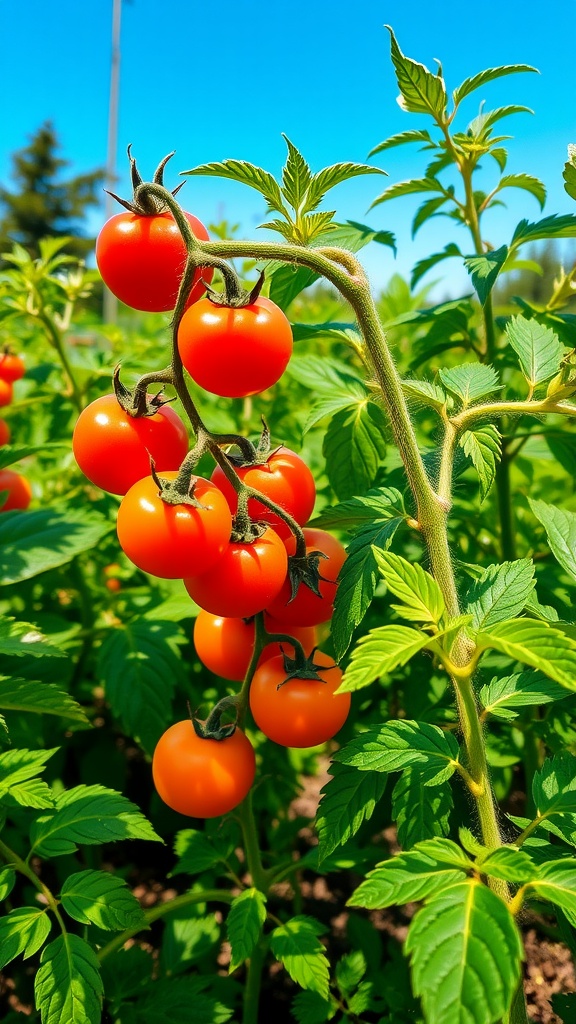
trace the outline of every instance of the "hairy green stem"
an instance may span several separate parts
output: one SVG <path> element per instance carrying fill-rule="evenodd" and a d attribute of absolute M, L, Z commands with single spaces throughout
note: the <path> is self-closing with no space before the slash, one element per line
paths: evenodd
<path fill-rule="evenodd" d="M 231 903 L 234 898 L 233 894 L 227 890 L 209 889 L 200 891 L 188 892 L 164 903 L 159 904 L 144 913 L 144 920 L 137 925 L 122 932 L 100 949 L 97 955 L 100 962 L 124 946 L 128 940 L 147 928 L 156 920 L 180 908 L 198 903 L 211 902 L 218 902 Z"/>
<path fill-rule="evenodd" d="M 242 1024 L 258 1024 L 260 1018 L 259 1013 L 259 1004 L 263 969 L 267 953 L 267 943 L 265 937 L 261 936 L 254 948 L 248 962 L 247 969 L 247 976 L 244 988 L 243 1003 Z"/>
<path fill-rule="evenodd" d="M 9 866 L 13 866 L 16 870 L 28 879 L 32 884 L 42 895 L 45 900 L 48 907 L 56 918 L 63 934 L 66 935 L 66 926 L 58 908 L 58 901 L 54 896 L 50 889 L 46 886 L 36 874 L 30 865 L 2 841 L 0 841 L 0 855 Z"/>

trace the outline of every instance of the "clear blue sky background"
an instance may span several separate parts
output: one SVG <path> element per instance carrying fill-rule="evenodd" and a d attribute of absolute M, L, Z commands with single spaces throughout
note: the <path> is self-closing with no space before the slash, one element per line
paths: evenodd
<path fill-rule="evenodd" d="M 449 90 L 484 67 L 513 63 L 533 64 L 542 72 L 508 77 L 484 87 L 465 102 L 461 126 L 474 116 L 482 98 L 489 108 L 512 102 L 532 107 L 536 116 L 520 114 L 503 123 L 507 134 L 514 134 L 507 172 L 527 171 L 542 178 L 550 192 L 545 212 L 576 212 L 561 183 L 567 143 L 576 141 L 576 103 L 573 90 L 576 35 L 576 0 L 490 0 L 474 5 L 455 0 L 393 4 L 383 0 L 283 0 L 201 3 L 190 0 L 123 0 L 122 21 L 117 190 L 129 194 L 124 147 L 131 142 L 143 175 L 149 177 L 165 152 L 176 150 L 165 184 L 175 186 L 178 172 L 204 162 L 231 157 L 249 160 L 278 173 L 286 151 L 280 132 L 285 132 L 305 155 L 314 170 L 340 160 L 365 161 L 369 150 L 389 134 L 425 124 L 425 118 L 400 111 L 384 22 L 392 24 L 403 52 L 433 69 L 440 58 Z M 88 171 L 106 163 L 112 0 L 0 0 L 0 37 L 6 41 L 1 57 L 4 86 L 0 103 L 0 177 L 9 188 L 10 154 L 21 147 L 44 120 L 53 120 L 72 173 Z M 441 219 L 429 222 L 412 243 L 409 226 L 418 202 L 410 196 L 365 212 L 387 183 L 423 174 L 426 156 L 410 145 L 376 157 L 390 177 L 371 176 L 346 183 L 333 192 L 340 219 L 354 219 L 396 232 L 400 252 L 395 262 L 390 251 L 373 245 L 364 258 L 377 288 L 396 270 L 406 274 L 417 259 L 454 238 L 454 225 Z M 256 192 L 234 183 L 209 178 L 188 180 L 181 196 L 184 205 L 206 222 L 223 219 L 241 222 L 243 235 L 249 236 L 264 216 L 264 206 Z M 536 201 L 526 193 L 507 190 L 508 211 L 493 213 L 489 227 L 494 245 L 507 241 L 518 218 L 541 216 Z M 450 289 L 465 287 L 465 276 L 450 260 Z M 496 180 L 496 164 L 486 162 L 486 185 Z M 93 213 L 89 226 L 96 232 L 103 213 Z"/>

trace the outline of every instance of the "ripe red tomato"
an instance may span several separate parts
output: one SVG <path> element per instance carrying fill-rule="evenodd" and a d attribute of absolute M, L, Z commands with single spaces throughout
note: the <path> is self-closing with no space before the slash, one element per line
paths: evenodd
<path fill-rule="evenodd" d="M 0 408 L 11 404 L 13 397 L 13 384 L 0 378 Z"/>
<path fill-rule="evenodd" d="M 167 311 L 174 308 L 186 260 L 186 247 L 172 214 L 168 212 L 150 216 L 123 212 L 115 215 L 106 222 L 101 230 L 96 243 L 96 258 L 99 270 L 106 285 L 120 300 L 135 309 L 146 311 Z M 210 282 L 213 272 L 211 268 L 197 268 L 188 302 L 194 302 L 206 291 L 202 280 Z M 200 240 L 207 240 L 209 236 L 203 224 L 190 213 L 184 213 L 193 232 Z"/>
<path fill-rule="evenodd" d="M 207 572 L 184 579 L 185 586 L 193 600 L 202 608 L 216 615 L 228 617 L 247 618 L 262 610 L 281 589 L 287 570 L 287 554 L 285 544 L 271 528 L 266 528 L 265 532 L 252 543 L 230 542 L 216 564 Z M 191 574 L 182 573 L 184 577 Z"/>
<path fill-rule="evenodd" d="M 255 631 L 254 622 L 238 618 L 217 616 L 202 609 L 195 620 L 193 637 L 197 655 L 205 666 L 216 675 L 232 681 L 242 681 L 247 672 L 254 648 Z M 300 641 L 306 653 L 310 654 L 318 641 L 315 627 L 290 627 L 285 630 L 282 625 L 266 617 L 265 624 L 267 631 L 271 633 L 287 633 Z M 272 643 L 265 646 L 258 664 L 281 653 L 280 643 Z M 294 653 L 294 646 L 283 642 L 282 647 L 291 658 Z"/>
<path fill-rule="evenodd" d="M 199 738 L 190 719 L 173 724 L 161 737 L 154 751 L 152 769 L 154 784 L 162 800 L 175 811 L 192 817 L 209 818 L 228 813 L 246 797 L 252 785 L 255 774 L 255 756 L 251 743 L 240 729 L 236 728 L 232 735 L 221 740 Z"/>
<path fill-rule="evenodd" d="M 304 525 L 312 514 L 316 493 L 313 475 L 306 464 L 297 454 L 282 446 L 270 454 L 265 464 L 237 468 L 236 472 L 245 484 L 261 492 L 287 511 L 299 525 Z M 250 499 L 248 505 L 249 514 L 253 520 L 267 522 L 282 538 L 290 536 L 290 530 L 286 523 L 273 512 L 255 499 Z M 225 496 L 234 515 L 237 508 L 237 495 L 221 468 L 217 465 L 211 478 Z"/>
<path fill-rule="evenodd" d="M 188 437 L 184 423 L 170 406 L 164 405 L 151 417 L 133 417 L 123 410 L 113 393 L 94 400 L 81 414 L 74 429 L 72 445 L 76 460 L 81 470 L 90 481 L 107 492 L 124 495 L 131 486 L 139 480 L 150 475 L 150 456 L 158 472 L 178 469 L 188 451 Z"/>
<path fill-rule="evenodd" d="M 315 652 L 314 661 L 322 680 L 292 678 L 285 682 L 286 673 L 282 656 L 266 660 L 255 672 L 250 688 L 250 706 L 256 725 L 268 738 L 281 745 L 289 747 L 310 747 L 323 743 L 334 736 L 345 722 L 349 712 L 351 700 L 349 693 L 335 695 L 335 691 L 340 685 L 342 673 L 330 657 L 322 652 Z"/>
<path fill-rule="evenodd" d="M 289 361 L 293 345 L 291 326 L 281 309 L 266 297 L 260 296 L 251 304 L 240 308 L 234 308 L 218 305 L 205 298 L 189 307 L 182 318 L 178 331 L 178 347 L 183 364 L 193 379 L 206 390 L 223 397 L 244 397 L 256 394 L 270 387 L 279 380 Z"/>
<path fill-rule="evenodd" d="M 0 379 L 12 383 L 22 378 L 25 371 L 25 366 L 23 361 L 19 356 L 5 352 L 0 352 Z"/>
<path fill-rule="evenodd" d="M 337 586 L 336 581 L 338 574 L 346 558 L 346 552 L 343 546 L 335 537 L 320 529 L 305 528 L 303 532 L 306 539 L 306 552 L 317 550 L 328 556 L 319 560 L 319 572 L 324 579 L 319 581 L 320 598 L 307 585 L 300 583 L 295 599 L 290 601 L 291 593 L 290 581 L 286 580 L 278 596 L 266 606 L 266 611 L 272 616 L 287 624 L 298 625 L 316 625 L 328 621 L 332 615 Z M 295 541 L 292 534 L 285 542 L 289 555 L 295 552 Z"/>
<path fill-rule="evenodd" d="M 6 421 L 0 419 L 0 445 L 3 445 L 9 443 L 11 434 L 10 429 Z"/>
<path fill-rule="evenodd" d="M 162 500 L 155 482 L 151 476 L 136 482 L 123 498 L 118 511 L 117 529 L 120 545 L 130 560 L 140 569 L 161 578 L 179 578 L 205 572 L 220 559 L 228 544 L 232 525 L 230 511 L 224 498 L 211 482 L 200 477 L 193 478 L 196 482 L 194 495 L 200 503 L 200 508 L 185 504 L 169 505 Z M 162 473 L 162 479 L 174 480 L 178 473 L 171 471 Z"/>
<path fill-rule="evenodd" d="M 0 512 L 9 511 L 19 509 L 23 510 L 29 507 L 32 496 L 32 491 L 29 483 L 27 479 L 14 471 L 8 469 L 4 469 L 0 471 L 0 492 L 8 492 L 6 500 L 4 504 L 0 504 Z"/>

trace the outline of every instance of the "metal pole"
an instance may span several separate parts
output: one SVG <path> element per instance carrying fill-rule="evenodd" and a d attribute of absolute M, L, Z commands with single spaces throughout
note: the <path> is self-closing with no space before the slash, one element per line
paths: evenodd
<path fill-rule="evenodd" d="M 113 0 L 112 25 L 112 47 L 107 151 L 106 174 L 106 187 L 111 190 L 115 189 L 116 169 L 119 92 L 120 60 L 121 0 Z M 104 322 L 117 323 L 118 299 L 104 286 L 103 314 Z M 105 216 L 107 220 L 113 215 L 115 206 L 113 198 L 106 193 L 105 208 Z"/>

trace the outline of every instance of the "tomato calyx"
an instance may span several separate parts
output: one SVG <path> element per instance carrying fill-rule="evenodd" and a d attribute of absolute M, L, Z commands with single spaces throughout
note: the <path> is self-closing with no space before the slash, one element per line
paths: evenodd
<path fill-rule="evenodd" d="M 230 538 L 231 542 L 245 544 L 251 544 L 263 536 L 266 530 L 270 528 L 268 523 L 252 521 L 248 516 L 238 514 L 233 517 L 231 537 Z"/>
<path fill-rule="evenodd" d="M 150 395 L 144 390 L 138 387 L 131 389 L 125 386 L 120 380 L 120 364 L 115 367 L 113 374 L 113 388 L 116 399 L 123 410 L 133 418 L 152 417 L 165 405 L 169 404 L 176 399 L 165 397 L 161 391 L 154 395 Z"/>
<path fill-rule="evenodd" d="M 317 648 L 314 648 L 310 655 L 306 656 L 301 646 L 299 650 L 295 647 L 295 657 L 291 658 L 287 653 L 283 652 L 284 669 L 286 673 L 286 678 L 276 686 L 277 691 L 292 679 L 301 679 L 326 683 L 326 681 L 319 673 L 318 668 L 326 669 L 327 666 L 319 666 L 314 663 L 314 656 Z"/>
<path fill-rule="evenodd" d="M 108 190 L 104 190 L 128 211 L 141 216 L 155 216 L 169 211 L 168 205 L 158 197 L 151 194 L 143 187 L 145 184 L 137 168 L 136 161 L 131 154 L 131 143 L 127 148 L 127 152 L 130 163 L 130 170 L 133 189 L 133 197 L 132 201 L 125 200 Z M 158 166 L 152 179 L 152 183 L 164 187 L 163 175 L 165 166 L 175 152 L 175 150 L 164 157 Z M 186 182 L 181 182 L 176 188 L 171 191 L 171 195 L 175 196 Z"/>
<path fill-rule="evenodd" d="M 278 445 L 272 449 L 270 443 L 271 437 L 269 428 L 263 416 L 261 416 L 262 430 L 257 443 L 255 444 L 245 439 L 246 443 L 243 450 L 236 454 L 229 451 L 225 452 L 226 457 L 231 464 L 236 468 L 247 468 L 265 465 L 271 457 L 282 449 L 284 445 Z"/>
<path fill-rule="evenodd" d="M 327 555 L 320 551 L 312 551 L 303 556 L 290 555 L 288 559 L 288 577 L 291 589 L 291 595 L 287 604 L 294 600 L 301 584 L 306 585 L 318 598 L 322 597 L 319 587 L 319 581 L 331 582 L 320 574 L 320 559 L 328 559 Z"/>
<path fill-rule="evenodd" d="M 209 739 L 221 741 L 232 736 L 236 729 L 239 715 L 239 705 L 237 696 L 228 696 L 221 699 L 214 707 L 205 721 L 200 720 L 190 713 L 191 722 L 197 736 L 202 739 Z M 223 714 L 234 712 L 234 722 L 222 723 Z"/>
<path fill-rule="evenodd" d="M 226 274 L 223 292 L 216 292 L 207 282 L 203 281 L 206 288 L 206 297 L 213 305 L 231 308 L 242 308 L 254 304 L 261 293 L 265 278 L 265 273 L 261 270 L 258 280 L 251 289 L 243 289 L 235 274 Z"/>
<path fill-rule="evenodd" d="M 205 509 L 209 507 L 203 504 L 193 495 L 199 478 L 194 476 L 188 478 L 188 474 L 179 473 L 175 480 L 168 480 L 158 476 L 151 458 L 151 475 L 158 488 L 158 495 L 166 505 L 187 505 L 200 509 Z M 187 482 L 183 479 L 186 475 Z"/>

